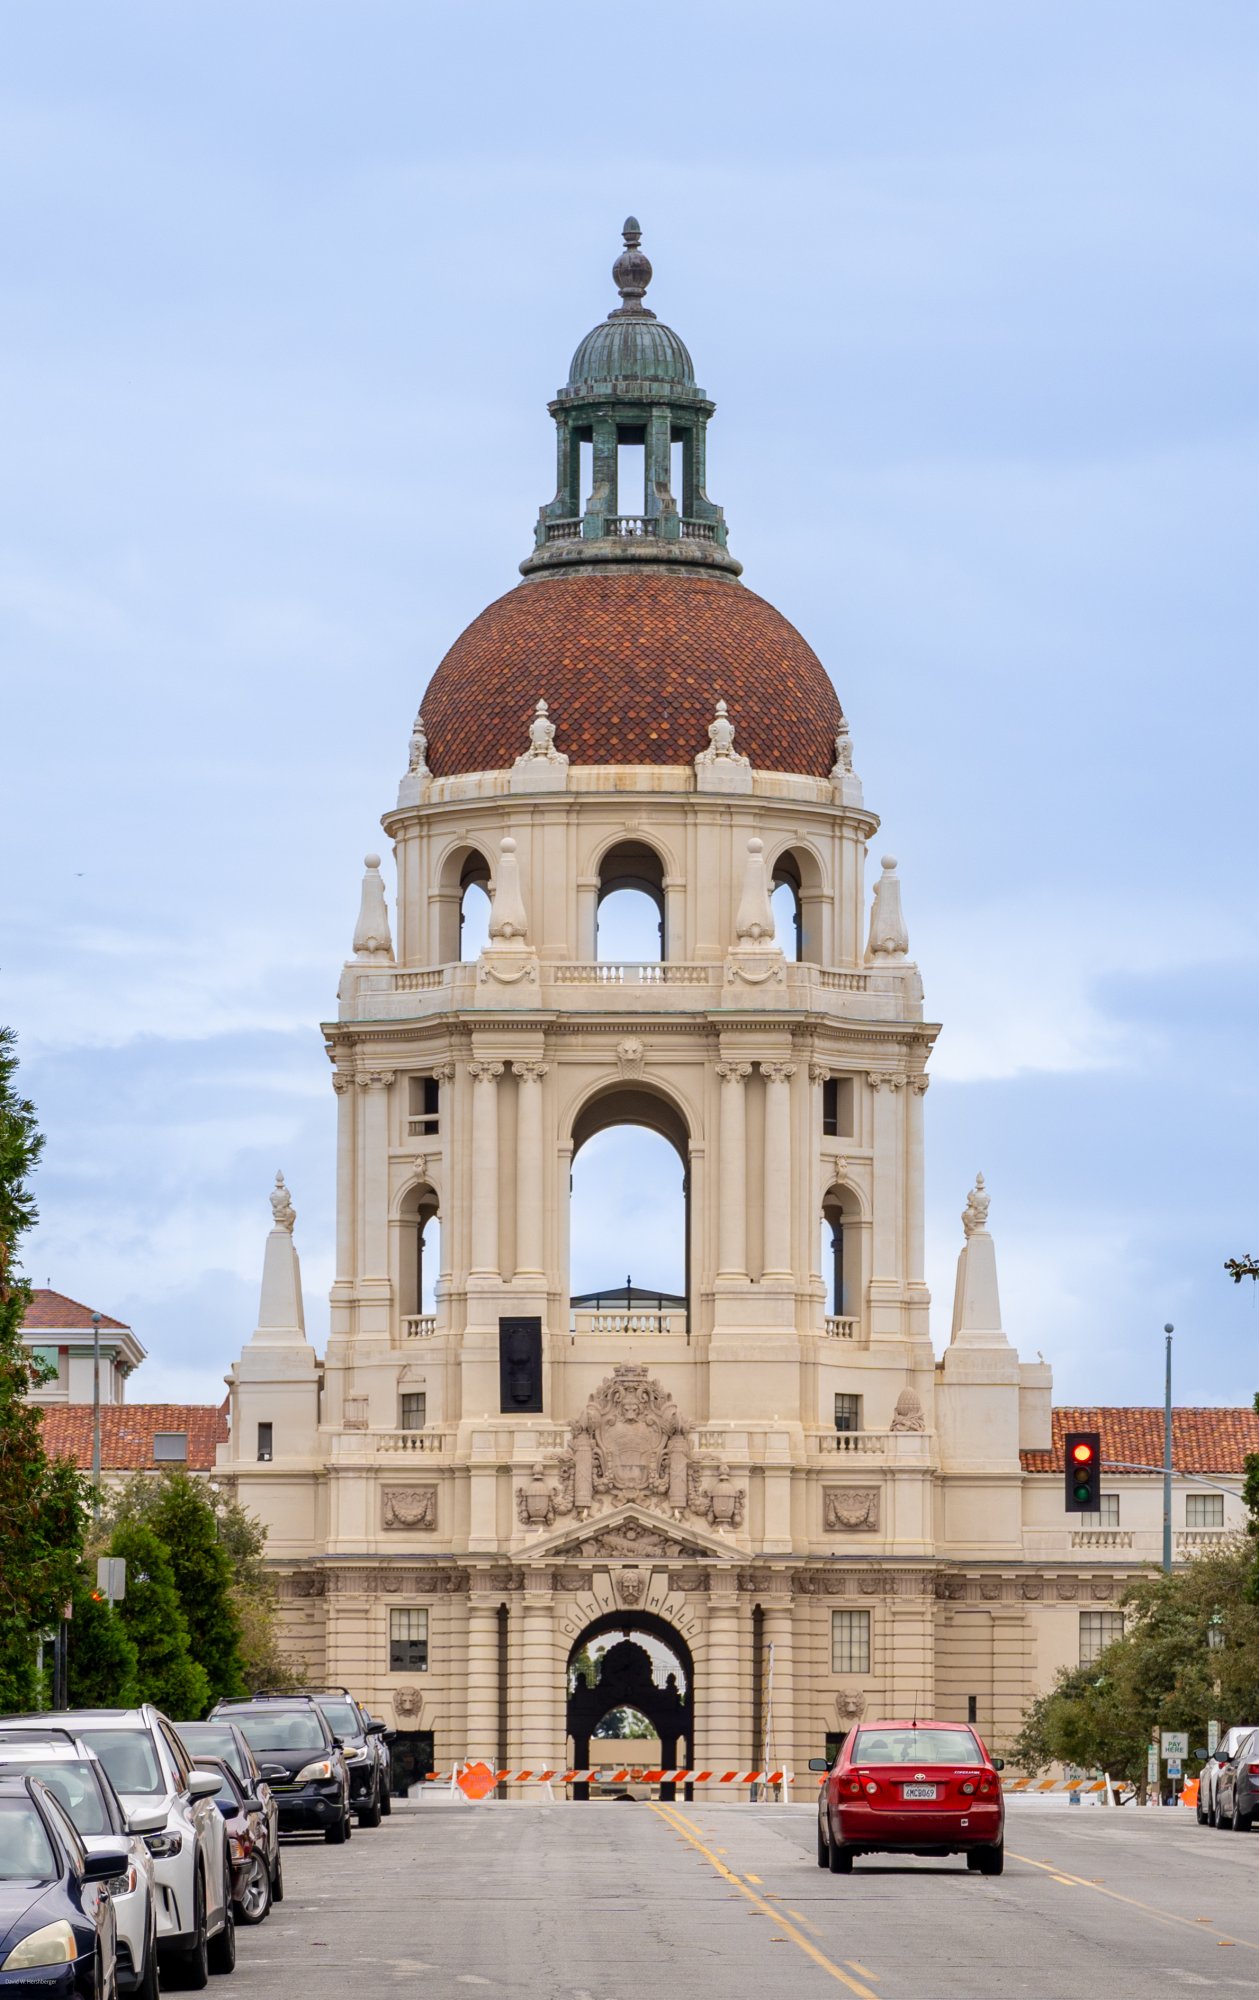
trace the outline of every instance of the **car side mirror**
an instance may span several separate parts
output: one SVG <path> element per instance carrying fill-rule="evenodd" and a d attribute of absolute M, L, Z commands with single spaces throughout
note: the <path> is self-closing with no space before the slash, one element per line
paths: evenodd
<path fill-rule="evenodd" d="M 812 1772 L 824 1773 L 829 1771 L 831 1767 L 827 1759 L 823 1757 L 811 1757 L 808 1761 L 808 1769 Z"/>
<path fill-rule="evenodd" d="M 168 1815 L 164 1809 L 150 1809 L 137 1810 L 127 1815 L 127 1829 L 130 1834 L 141 1836 L 165 1831 Z"/>
<path fill-rule="evenodd" d="M 1005 1760 L 1000 1757 L 995 1757 L 991 1760 L 994 1769 L 999 1772 L 1005 1769 Z"/>
<path fill-rule="evenodd" d="M 86 1882 L 97 1882 L 106 1881 L 126 1874 L 130 1866 L 130 1855 L 124 1847 L 97 1850 L 86 1855 L 81 1878 Z"/>
<path fill-rule="evenodd" d="M 386 1743 L 391 1744 L 396 1740 L 397 1731 L 393 1727 L 385 1726 L 383 1733 L 384 1739 Z"/>
<path fill-rule="evenodd" d="M 197 1800 L 214 1797 L 218 1792 L 223 1781 L 219 1774 L 204 1770 L 194 1770 L 190 1773 L 186 1789 L 190 1798 Z"/>
<path fill-rule="evenodd" d="M 244 1798 L 242 1802 L 242 1811 L 247 1814 L 263 1813 L 264 1809 L 263 1803 L 258 1797 L 250 1795 Z"/>
<path fill-rule="evenodd" d="M 372 1719 L 368 1722 L 366 1733 L 373 1736 L 385 1736 L 387 1726 L 383 1720 Z"/>

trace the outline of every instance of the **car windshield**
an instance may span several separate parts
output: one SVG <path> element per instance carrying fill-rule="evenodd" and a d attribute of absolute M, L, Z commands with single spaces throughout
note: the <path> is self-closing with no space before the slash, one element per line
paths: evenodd
<path fill-rule="evenodd" d="M 2 1756 L 3 1767 L 18 1769 L 42 1780 L 64 1807 L 80 1836 L 106 1834 L 115 1831 L 96 1767 L 86 1759 L 41 1762 L 37 1757 L 14 1759 L 11 1754 Z"/>
<path fill-rule="evenodd" d="M 210 1724 L 177 1725 L 179 1736 L 195 1759 L 203 1756 L 219 1758 L 234 1770 L 238 1770 L 241 1760 L 238 1745 L 230 1727 Z"/>
<path fill-rule="evenodd" d="M 0 1881 L 50 1881 L 59 1874 L 51 1843 L 40 1815 L 28 1799 L 0 1799 Z"/>
<path fill-rule="evenodd" d="M 242 1730 L 247 1740 L 255 1750 L 276 1752 L 317 1750 L 326 1747 L 326 1740 L 317 1714 L 309 1710 L 292 1710 L 241 1712 L 233 1715 L 233 1719 Z"/>
<path fill-rule="evenodd" d="M 974 1766 L 982 1761 L 977 1743 L 971 1732 L 964 1728 L 934 1727 L 906 1728 L 862 1728 L 858 1730 L 851 1758 L 852 1763 L 901 1766 L 929 1764 L 956 1764 Z"/>
<path fill-rule="evenodd" d="M 123 1795 L 161 1795 L 167 1790 L 155 1747 L 146 1729 L 140 1727 L 133 1729 L 83 1729 L 82 1738 L 100 1758 L 117 1792 Z"/>
<path fill-rule="evenodd" d="M 334 1734 L 342 1738 L 357 1736 L 362 1733 L 361 1724 L 352 1706 L 346 1701 L 322 1701 L 317 1703 Z"/>

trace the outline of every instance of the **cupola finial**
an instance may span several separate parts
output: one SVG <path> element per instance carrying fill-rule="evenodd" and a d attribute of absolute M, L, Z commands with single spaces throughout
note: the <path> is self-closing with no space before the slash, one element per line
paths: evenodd
<path fill-rule="evenodd" d="M 637 219 L 631 215 L 625 219 L 622 232 L 625 248 L 614 264 L 612 274 L 623 303 L 608 315 L 609 319 L 632 316 L 654 319 L 656 315 L 641 302 L 652 277 L 652 266 L 640 247 L 642 231 Z"/>

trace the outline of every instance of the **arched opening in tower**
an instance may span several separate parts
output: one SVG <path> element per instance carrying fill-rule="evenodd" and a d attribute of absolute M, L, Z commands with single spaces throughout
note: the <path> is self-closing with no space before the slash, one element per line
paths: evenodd
<path fill-rule="evenodd" d="M 671 1103 L 647 1087 L 629 1084 L 613 1088 L 586 1104 L 575 1126 L 570 1209 L 570 1292 L 575 1325 L 611 1332 L 686 1331 L 689 1325 L 689 1136 L 682 1116 Z"/>
<path fill-rule="evenodd" d="M 606 1614 L 587 1627 L 573 1643 L 568 1657 L 566 1687 L 566 1729 L 571 1768 L 585 1769 L 608 1761 L 601 1747 L 615 1742 L 614 1761 L 674 1769 L 690 1767 L 694 1754 L 695 1677 L 693 1659 L 685 1639 L 670 1623 L 653 1613 L 626 1611 Z M 645 1574 L 635 1566 L 619 1573 L 619 1588 L 630 1593 L 646 1582 Z M 661 1798 L 674 1796 L 672 1783 L 661 1785 Z M 574 1796 L 589 1796 L 585 1785 L 574 1786 Z"/>
<path fill-rule="evenodd" d="M 656 851 L 643 842 L 621 842 L 601 859 L 596 906 L 596 957 L 602 961 L 642 963 L 659 962 L 668 956 L 663 862 Z"/>

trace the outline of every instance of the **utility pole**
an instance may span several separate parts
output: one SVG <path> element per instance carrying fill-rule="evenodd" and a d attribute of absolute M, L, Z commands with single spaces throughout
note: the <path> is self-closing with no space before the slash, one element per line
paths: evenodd
<path fill-rule="evenodd" d="M 92 1456 L 93 1514 L 98 1520 L 100 1513 L 101 1458 L 100 1344 L 100 1313 L 95 1311 L 91 1316 L 93 1329 L 93 1441 Z"/>
<path fill-rule="evenodd" d="M 1172 1569 L 1172 1338 L 1175 1328 L 1169 1323 L 1164 1326 L 1165 1340 L 1165 1384 L 1163 1482 L 1163 1571 L 1170 1576 Z"/>

